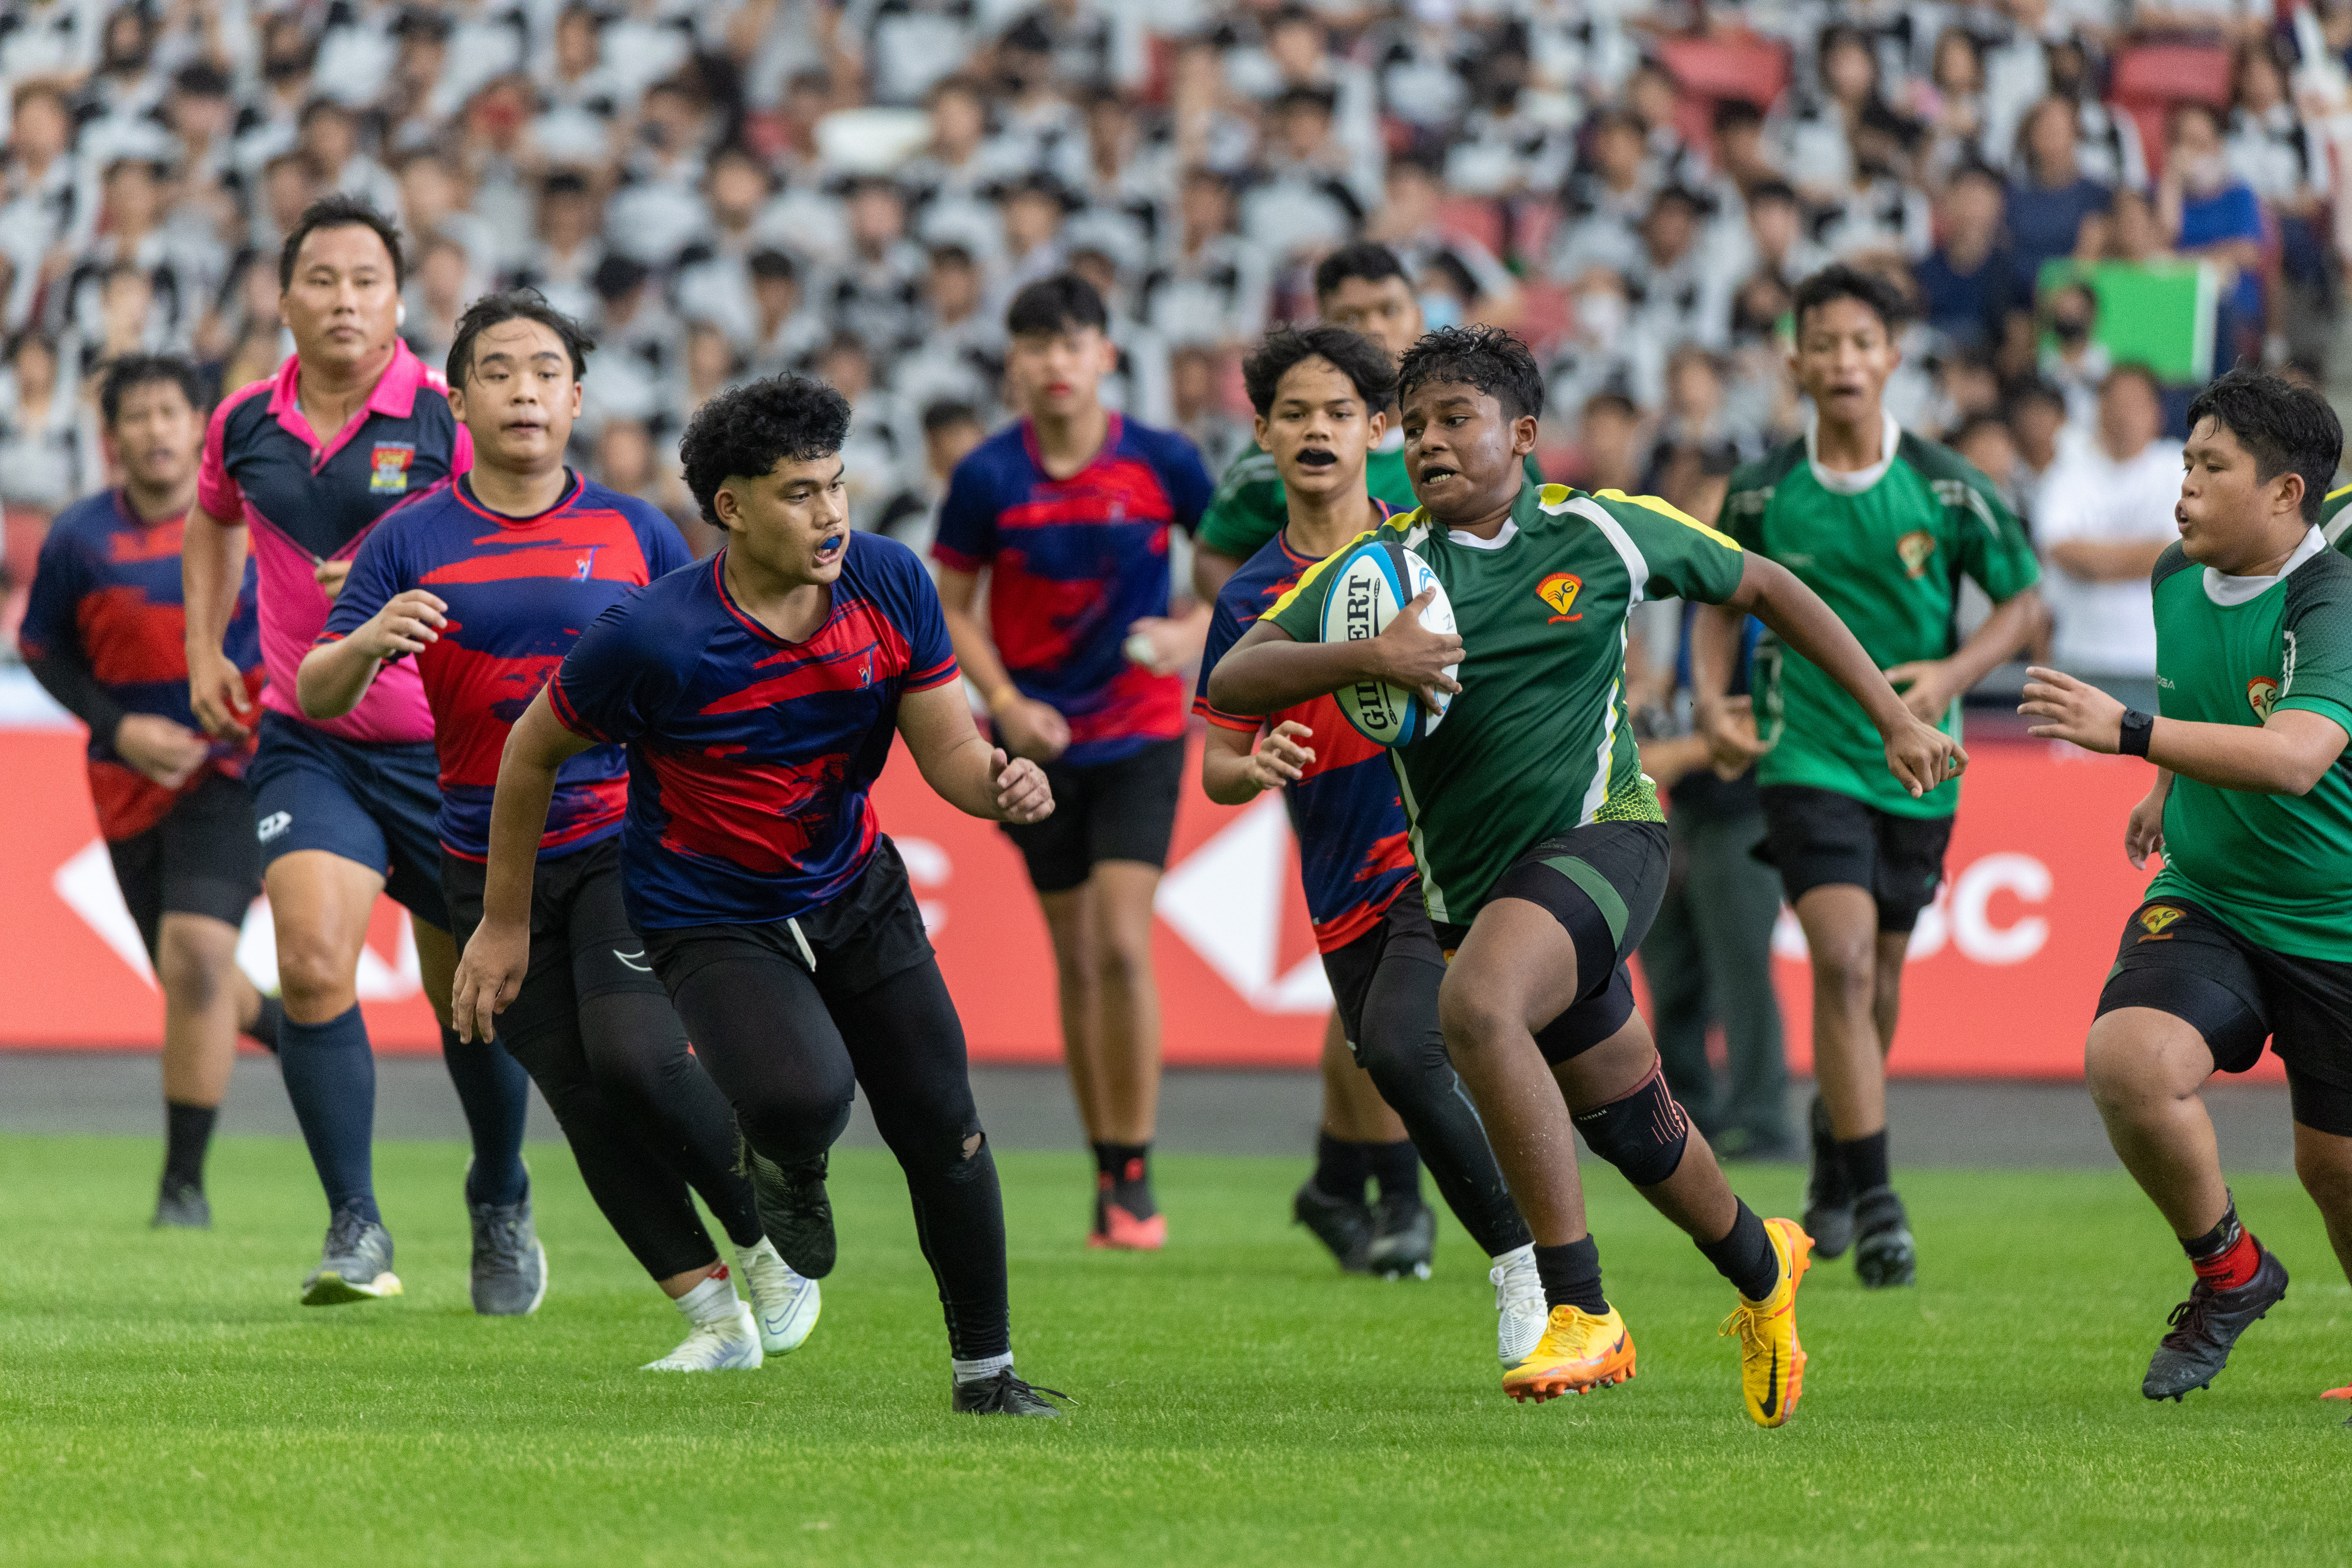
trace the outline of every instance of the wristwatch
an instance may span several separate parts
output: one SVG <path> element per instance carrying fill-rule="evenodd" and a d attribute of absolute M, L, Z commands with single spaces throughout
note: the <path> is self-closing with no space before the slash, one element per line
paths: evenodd
<path fill-rule="evenodd" d="M 2117 751 L 2119 754 L 2144 758 L 2147 756 L 2155 719 L 2151 715 L 2127 708 L 2122 716 Z"/>

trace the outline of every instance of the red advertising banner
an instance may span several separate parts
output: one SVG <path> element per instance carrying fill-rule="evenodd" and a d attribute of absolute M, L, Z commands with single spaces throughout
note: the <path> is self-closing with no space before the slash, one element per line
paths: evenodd
<path fill-rule="evenodd" d="M 2076 1077 L 2095 998 L 2147 876 L 2132 870 L 2121 849 L 2124 816 L 2150 780 L 2147 765 L 2025 741 L 1977 743 L 1942 893 L 1914 938 L 1894 1070 L 1910 1076 Z M 1296 857 L 1279 800 L 1227 809 L 1187 790 L 1160 898 L 1156 946 L 1168 1061 L 1172 1065 L 1306 1067 L 1315 1060 L 1329 1001 L 1297 883 Z M 0 730 L 0 776 L 7 780 L 8 830 L 0 838 L 0 1047 L 143 1047 L 159 1040 L 161 1002 L 118 894 L 87 797 L 78 731 Z M 977 1060 L 1013 1063 L 1058 1060 L 1056 988 L 1047 937 L 1015 852 L 997 827 L 964 816 L 931 795 L 902 754 L 877 787 L 881 820 L 906 858 Z M 438 1037 L 420 994 L 404 916 L 388 902 L 379 906 L 359 981 L 373 1039 L 383 1051 L 432 1050 Z M 1793 1066 L 1808 1061 L 1809 980 L 1793 920 L 1783 914 L 1777 965 Z M 257 905 L 240 945 L 240 962 L 265 985 L 274 977 L 274 946 L 265 909 Z"/>

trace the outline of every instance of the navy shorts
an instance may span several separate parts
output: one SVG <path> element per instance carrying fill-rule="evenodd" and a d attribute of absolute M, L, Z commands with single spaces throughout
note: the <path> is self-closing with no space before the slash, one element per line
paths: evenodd
<path fill-rule="evenodd" d="M 247 769 L 263 871 L 278 857 L 297 850 L 324 850 L 383 874 L 386 893 L 421 921 L 446 931 L 451 922 L 440 879 L 441 853 L 436 823 L 440 804 L 436 752 L 432 742 L 357 742 L 340 740 L 275 711 L 265 711 L 260 721 L 257 754 Z"/>

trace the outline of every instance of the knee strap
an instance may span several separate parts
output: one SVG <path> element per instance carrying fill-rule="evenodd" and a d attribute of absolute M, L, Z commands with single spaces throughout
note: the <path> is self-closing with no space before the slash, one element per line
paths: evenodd
<path fill-rule="evenodd" d="M 1593 1152 L 1618 1168 L 1635 1187 L 1651 1187 L 1670 1178 L 1679 1164 L 1690 1134 L 1689 1120 L 1666 1086 L 1660 1067 L 1655 1064 L 1641 1084 L 1622 1097 L 1571 1118 Z"/>

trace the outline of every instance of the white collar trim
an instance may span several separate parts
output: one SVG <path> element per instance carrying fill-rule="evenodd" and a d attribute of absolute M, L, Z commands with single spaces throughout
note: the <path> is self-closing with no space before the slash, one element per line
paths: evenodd
<path fill-rule="evenodd" d="M 1893 414 L 1883 411 L 1884 427 L 1881 459 L 1870 468 L 1853 471 L 1830 470 L 1818 461 L 1818 412 L 1808 416 L 1804 436 L 1808 462 L 1814 479 L 1825 489 L 1842 495 L 1858 495 L 1874 486 L 1887 472 L 1898 452 L 1902 431 Z"/>
<path fill-rule="evenodd" d="M 2322 531 L 2315 525 L 2308 529 L 2296 549 L 2290 554 L 2279 574 L 2263 576 L 2236 576 L 2224 574 L 2209 566 L 2203 569 L 2203 586 L 2208 599 L 2224 607 L 2241 606 L 2262 595 L 2327 547 Z"/>
<path fill-rule="evenodd" d="M 1446 530 L 1448 543 L 1466 548 L 1490 552 L 1502 550 L 1516 537 L 1518 529 L 1515 519 L 1507 518 L 1498 532 L 1491 539 L 1482 538 L 1465 531 Z"/>

